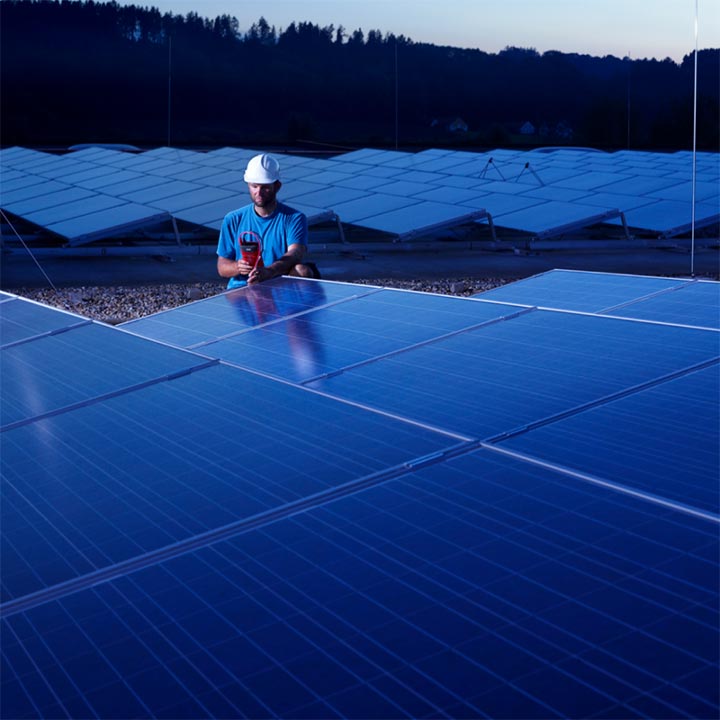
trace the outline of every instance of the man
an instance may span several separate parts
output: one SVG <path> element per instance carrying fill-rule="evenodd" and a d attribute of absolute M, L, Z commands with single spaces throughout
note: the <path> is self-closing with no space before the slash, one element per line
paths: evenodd
<path fill-rule="evenodd" d="M 316 277 L 312 266 L 301 263 L 307 248 L 308 233 L 307 220 L 304 214 L 291 208 L 277 200 L 277 194 L 281 186 L 278 160 L 269 154 L 260 154 L 250 159 L 243 177 L 248 186 L 252 203 L 226 215 L 221 228 L 217 251 L 217 269 L 220 276 L 228 279 L 228 290 L 283 275 L 306 277 Z M 261 250 L 260 258 L 257 262 L 247 256 L 243 258 L 241 243 L 258 242 Z"/>

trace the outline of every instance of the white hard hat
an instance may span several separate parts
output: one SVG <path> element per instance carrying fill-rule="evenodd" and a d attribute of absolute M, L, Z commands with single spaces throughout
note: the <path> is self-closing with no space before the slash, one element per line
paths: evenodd
<path fill-rule="evenodd" d="M 280 179 L 280 167 L 278 162 L 271 154 L 260 154 L 251 158 L 247 165 L 244 176 L 244 181 L 248 183 L 261 184 L 272 184 Z"/>

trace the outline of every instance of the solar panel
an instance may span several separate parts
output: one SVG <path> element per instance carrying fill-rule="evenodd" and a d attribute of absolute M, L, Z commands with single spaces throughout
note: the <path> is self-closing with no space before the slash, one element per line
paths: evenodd
<path fill-rule="evenodd" d="M 157 178 L 155 184 L 137 191 L 125 194 L 124 198 L 132 202 L 136 202 L 151 205 L 156 201 L 186 193 L 205 190 L 204 186 L 194 183 L 174 180 L 168 181 L 157 181 Z"/>
<path fill-rule="evenodd" d="M 12 212 L 19 215 L 28 214 L 65 204 L 88 199 L 97 195 L 92 191 L 76 187 L 68 187 L 36 197 L 19 201 L 5 203 L 5 207 Z"/>
<path fill-rule="evenodd" d="M 299 197 L 314 223 L 325 221 L 328 210 L 343 222 L 394 235 L 402 240 L 439 229 L 424 216 L 431 210 L 427 205 L 414 227 L 404 211 L 378 222 L 364 222 L 377 216 L 375 193 L 398 195 L 405 204 L 383 211 L 405 208 L 415 199 L 437 203 L 436 192 L 444 203 L 488 211 L 499 227 L 533 235 L 538 239 L 565 234 L 599 223 L 621 225 L 607 211 L 625 212 L 632 228 L 670 238 L 690 230 L 691 155 L 632 152 L 612 153 L 561 150 L 524 152 L 499 149 L 484 153 L 432 149 L 416 153 L 366 149 L 327 159 L 281 154 L 285 198 Z M 89 148 L 65 157 L 10 147 L 0 155 L 4 165 L 20 175 L 10 176 L 3 188 L 3 206 L 20 203 L 20 215 L 46 228 L 49 223 L 28 216 L 39 211 L 43 196 L 75 185 L 109 195 L 122 196 L 142 206 L 156 206 L 173 214 L 205 204 L 211 186 L 244 195 L 243 166 L 257 150 L 224 148 L 206 153 L 163 148 L 133 154 Z M 700 153 L 696 158 L 696 228 L 717 222 L 717 180 L 720 175 L 716 153 Z M 126 230 L 111 217 L 107 228 L 69 237 L 75 245 Z M 189 221 L 216 230 L 229 207 L 219 211 L 195 213 Z M 462 212 L 457 216 L 440 213 L 439 228 L 467 222 Z M 158 202 L 183 192 L 197 192 L 199 197 L 166 202 Z M 345 204 L 364 197 L 368 201 L 349 206 L 350 216 L 343 213 Z M 533 212 L 510 215 L 509 207 L 516 211 L 532 206 Z M 138 219 L 134 223 L 156 223 L 158 218 Z M 523 198 L 509 204 L 502 194 Z M 51 230 L 62 235 L 65 227 L 56 225 Z M 489 196 L 480 202 L 472 190 Z M 589 212 L 589 207 L 601 208 L 604 212 Z M 452 187 L 464 191 L 453 194 Z"/>
<path fill-rule="evenodd" d="M 362 219 L 362 225 L 369 228 L 407 238 L 431 231 L 450 226 L 455 226 L 471 222 L 484 215 L 484 211 L 462 206 L 451 206 L 429 201 L 421 202 Z"/>
<path fill-rule="evenodd" d="M 617 209 L 601 208 L 575 203 L 552 201 L 543 202 L 537 199 L 533 205 L 510 212 L 492 212 L 493 204 L 488 202 L 486 206 L 491 213 L 503 226 L 532 233 L 538 237 L 561 234 L 581 227 L 585 227 L 608 221 L 621 213 Z"/>
<path fill-rule="evenodd" d="M 416 717 L 431 716 L 466 717 L 713 716 L 716 706 L 717 625 L 712 613 L 716 596 L 712 558 L 718 536 L 706 522 L 568 480 L 550 472 L 482 451 L 452 460 L 444 469 L 434 466 L 238 536 L 8 617 L 4 623 L 3 716 L 135 716 Z"/>
<path fill-rule="evenodd" d="M 687 281 L 669 278 L 647 276 L 643 277 L 617 274 L 563 270 L 554 270 L 480 293 L 475 297 L 502 302 L 513 302 L 525 305 L 585 312 L 605 312 L 614 307 L 638 301 L 662 291 L 686 285 Z"/>
<path fill-rule="evenodd" d="M 546 463 L 560 463 L 565 467 L 698 510 L 717 515 L 720 510 L 720 485 L 708 481 L 720 469 L 720 448 L 714 441 L 719 435 L 717 399 L 720 395 L 720 361 L 716 361 L 709 367 L 682 375 L 658 386 L 653 386 L 573 416 L 501 441 L 500 445 L 541 459 Z"/>
<path fill-rule="evenodd" d="M 89 322 L 88 320 L 29 301 L 20 299 L 10 295 L 4 294 L 0 298 L 2 305 L 0 312 L 0 347 L 5 347 L 47 334 L 56 332 Z"/>
<path fill-rule="evenodd" d="M 359 224 L 367 218 L 381 214 L 390 210 L 394 210 L 419 204 L 419 200 L 377 193 L 373 193 L 366 197 L 335 204 L 334 209 L 343 222 L 350 224 Z"/>
<path fill-rule="evenodd" d="M 661 293 L 636 300 L 628 305 L 607 311 L 612 314 L 648 320 L 716 329 L 720 329 L 720 282 L 695 281 L 681 284 L 670 292 Z"/>
<path fill-rule="evenodd" d="M 175 214 L 185 209 L 196 207 L 219 201 L 224 201 L 229 208 L 237 202 L 237 194 L 231 190 L 227 189 L 210 187 L 201 187 L 199 188 L 184 192 L 153 200 L 147 203 L 165 211 L 171 214 Z"/>
<path fill-rule="evenodd" d="M 693 215 L 692 203 L 667 200 L 660 200 L 654 203 L 634 208 L 625 213 L 627 224 L 631 227 L 653 230 L 669 237 L 689 231 L 692 227 Z M 697 203 L 695 207 L 695 227 L 700 228 L 716 223 L 720 218 L 720 211 L 717 205 L 702 203 Z M 617 224 L 618 220 L 609 222 Z"/>
<path fill-rule="evenodd" d="M 484 440 L 620 393 L 625 389 L 652 382 L 674 372 L 713 360 L 718 354 L 718 334 L 710 331 L 642 323 L 605 317 L 538 310 L 521 314 L 505 322 L 488 325 L 412 349 L 311 383 L 313 388 L 397 415 L 412 417 L 433 426 Z M 403 382 L 408 377 L 414 378 L 411 387 Z M 403 386 L 403 393 L 393 391 Z"/>
<path fill-rule="evenodd" d="M 168 215 L 160 210 L 131 203 L 122 203 L 108 209 L 57 222 L 51 222 L 47 224 L 48 230 L 67 238 L 71 245 L 87 243 L 95 239 L 106 237 L 133 230 L 140 227 L 152 225 L 169 219 Z"/>
<path fill-rule="evenodd" d="M 284 383 L 279 383 L 225 366 L 217 365 L 169 379 L 158 377 L 133 390 L 102 397 L 74 409 L 3 432 L 2 439 L 5 480 L 2 508 L 4 545 L 15 551 L 4 556 L 3 584 L 6 601 L 47 590 L 61 582 L 78 582 L 88 573 L 125 574 L 126 569 L 112 566 L 207 533 L 235 533 L 261 513 L 283 513 L 286 506 L 309 500 L 318 493 L 337 491 L 339 487 L 457 444 L 456 438 L 427 430 L 416 432 L 400 421 L 358 409 Z M 292 437 L 292 447 L 271 459 L 268 454 L 276 442 L 273 437 Z M 153 416 L 153 431 L 142 420 Z M 52 478 L 46 473 L 47 462 L 53 464 Z M 305 422 L 309 412 L 315 418 L 310 426 Z M 266 405 L 250 410 L 261 398 Z M 283 407 L 283 418 L 277 417 L 276 408 Z M 78 433 L 82 438 L 82 450 L 76 442 Z"/>
<path fill-rule="evenodd" d="M 187 304 L 182 307 L 124 323 L 123 328 L 135 334 L 179 347 L 188 348 L 202 345 L 289 316 L 298 316 L 309 310 L 376 291 L 372 288 L 364 288 L 342 283 L 314 282 L 302 279 L 284 278 L 237 290 L 233 290 L 213 297 Z"/>
<path fill-rule="evenodd" d="M 1 449 L 2 649 L 2 717 L 693 717 L 718 716 L 718 584 L 718 332 L 658 322 L 522 307 L 529 282 L 515 284 L 514 304 L 281 277 L 113 328 L 0 294 L 3 376 Z M 709 308 L 717 299 L 714 283 L 554 272 L 537 279 L 546 296 L 614 305 L 620 313 L 670 296 Z M 312 380 L 313 352 L 325 377 Z M 168 345 L 197 345 L 194 354 Z M 552 278 L 566 288 L 553 294 Z"/>
<path fill-rule="evenodd" d="M 38 208 L 25 212 L 25 217 L 36 224 L 46 226 L 94 213 L 100 212 L 126 204 L 122 199 L 103 194 L 91 193 L 88 197 L 65 202 L 61 205 L 51 205 L 47 208 L 44 202 L 38 203 Z M 67 192 L 63 190 L 58 192 Z"/>
<path fill-rule="evenodd" d="M 4 348 L 0 357 L 3 379 L 2 427 L 24 424 L 66 408 L 85 403 L 99 397 L 111 395 L 172 375 L 185 373 L 208 364 L 208 359 L 170 347 L 148 342 L 97 323 L 79 323 L 70 316 L 59 313 L 67 331 L 43 335 L 30 342 L 17 343 Z M 3 307 L 2 322 L 5 327 L 7 310 Z"/>
<path fill-rule="evenodd" d="M 244 367 L 300 383 L 333 374 L 426 342 L 473 327 L 507 318 L 517 313 L 516 308 L 493 303 L 459 304 L 457 298 L 435 297 L 430 300 L 415 293 L 385 290 L 348 298 L 322 307 L 319 300 L 310 311 L 276 320 L 275 313 L 271 312 L 273 296 L 264 295 L 260 304 L 256 301 L 248 308 L 241 306 L 244 312 L 255 311 L 254 317 L 266 312 L 265 325 L 260 332 L 240 332 L 197 347 L 203 354 Z M 323 284 L 311 283 L 303 294 L 322 298 L 324 294 Z M 277 286 L 276 295 L 281 299 L 285 293 L 285 287 Z M 238 293 L 235 302 L 245 299 Z"/>

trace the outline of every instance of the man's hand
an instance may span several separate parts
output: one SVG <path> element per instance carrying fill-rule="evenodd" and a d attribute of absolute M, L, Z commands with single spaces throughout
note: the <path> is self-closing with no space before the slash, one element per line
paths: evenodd
<path fill-rule="evenodd" d="M 291 244 L 283 256 L 267 267 L 258 267 L 253 269 L 249 266 L 248 284 L 253 284 L 289 273 L 303 258 L 305 251 L 305 247 L 298 244 Z"/>
<path fill-rule="evenodd" d="M 275 277 L 276 273 L 266 267 L 262 266 L 250 270 L 248 274 L 248 284 L 252 284 L 266 280 Z"/>

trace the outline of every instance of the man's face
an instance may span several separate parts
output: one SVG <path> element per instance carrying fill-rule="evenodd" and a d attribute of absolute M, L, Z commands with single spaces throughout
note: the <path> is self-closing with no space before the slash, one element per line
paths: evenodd
<path fill-rule="evenodd" d="M 270 184 L 264 184 L 248 183 L 249 192 L 254 205 L 258 208 L 266 209 L 273 206 L 276 200 L 276 196 L 281 184 L 278 180 L 274 183 Z"/>

